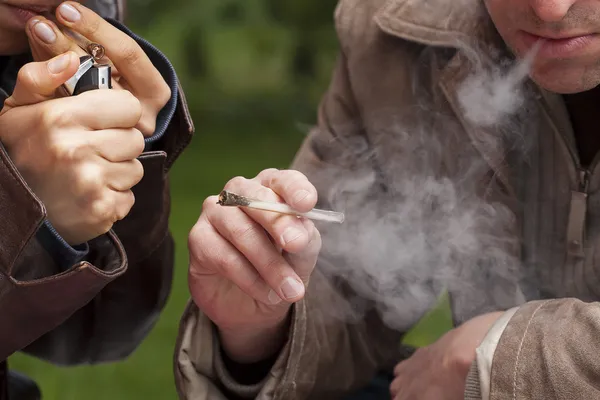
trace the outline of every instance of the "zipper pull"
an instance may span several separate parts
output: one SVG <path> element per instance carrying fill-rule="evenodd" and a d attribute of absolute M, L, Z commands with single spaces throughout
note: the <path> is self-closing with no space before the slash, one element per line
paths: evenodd
<path fill-rule="evenodd" d="M 587 194 L 589 187 L 589 175 L 590 175 L 589 171 L 584 169 L 580 169 L 579 171 L 580 181 L 580 190 L 578 190 L 582 193 L 586 193 Z"/>
<path fill-rule="evenodd" d="M 568 255 L 581 258 L 585 256 L 584 250 L 585 230 L 585 223 L 587 212 L 587 200 L 589 185 L 589 171 L 581 169 L 579 172 L 580 179 L 578 191 L 573 190 L 571 194 L 570 209 L 566 234 Z"/>

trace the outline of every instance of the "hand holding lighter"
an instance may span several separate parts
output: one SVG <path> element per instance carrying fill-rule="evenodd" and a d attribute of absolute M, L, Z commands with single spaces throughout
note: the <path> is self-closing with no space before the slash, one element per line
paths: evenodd
<path fill-rule="evenodd" d="M 80 58 L 80 66 L 76 74 L 63 85 L 70 95 L 77 95 L 86 91 L 97 89 L 111 89 L 111 68 L 109 64 L 98 64 L 97 61 L 103 58 L 105 54 L 105 50 L 103 46 L 97 43 L 91 41 L 82 35 L 59 23 L 53 14 L 45 11 L 42 15 L 56 24 L 63 34 L 69 38 L 83 50 L 89 54 Z"/>

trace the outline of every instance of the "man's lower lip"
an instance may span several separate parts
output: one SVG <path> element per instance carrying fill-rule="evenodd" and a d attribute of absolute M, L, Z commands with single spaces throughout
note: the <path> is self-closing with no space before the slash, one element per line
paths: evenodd
<path fill-rule="evenodd" d="M 537 42 L 541 41 L 536 57 L 543 58 L 563 58 L 577 55 L 580 52 L 584 50 L 597 39 L 599 38 L 598 35 L 594 34 L 563 39 L 553 39 L 541 38 L 537 36 L 522 32 L 520 36 L 525 48 L 529 50 L 534 47 Z"/>

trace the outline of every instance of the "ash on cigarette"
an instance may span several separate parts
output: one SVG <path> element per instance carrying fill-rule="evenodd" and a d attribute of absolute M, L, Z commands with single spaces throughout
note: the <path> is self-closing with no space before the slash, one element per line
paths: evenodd
<path fill-rule="evenodd" d="M 247 206 L 251 204 L 251 200 L 243 196 L 224 190 L 218 196 L 217 204 L 223 206 Z"/>

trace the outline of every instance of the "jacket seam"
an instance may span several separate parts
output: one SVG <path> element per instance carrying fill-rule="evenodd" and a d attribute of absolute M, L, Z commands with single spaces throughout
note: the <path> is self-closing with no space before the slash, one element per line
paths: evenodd
<path fill-rule="evenodd" d="M 0 159 L 5 167 L 11 179 L 16 183 L 19 188 L 23 190 L 29 195 L 34 197 L 34 202 L 37 198 L 29 189 L 24 183 L 23 181 L 18 179 L 14 174 L 13 168 L 10 168 L 15 165 L 10 165 L 4 157 L 9 155 L 2 149 L 0 149 Z M 15 260 L 17 260 L 21 254 L 26 244 L 30 241 L 41 224 L 42 221 L 38 221 L 33 228 L 28 231 L 25 237 L 25 241 L 19 245 L 19 248 L 15 255 L 15 259 L 10 261 L 11 265 L 7 265 L 6 275 L 10 278 Z M 42 204 L 42 214 L 45 215 L 44 207 Z"/>
<path fill-rule="evenodd" d="M 546 305 L 550 301 L 547 301 L 542 303 L 535 309 L 530 318 L 525 329 L 522 337 L 518 347 L 515 362 L 515 367 L 513 373 L 513 400 L 516 400 L 517 373 L 521 351 L 530 326 L 536 314 L 542 307 Z"/>

